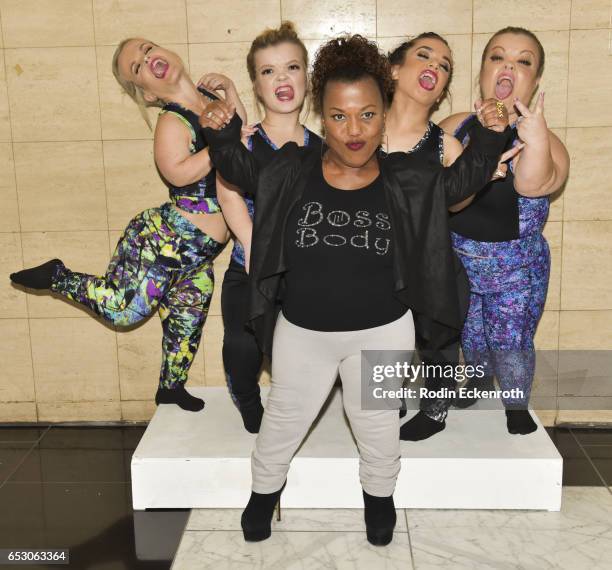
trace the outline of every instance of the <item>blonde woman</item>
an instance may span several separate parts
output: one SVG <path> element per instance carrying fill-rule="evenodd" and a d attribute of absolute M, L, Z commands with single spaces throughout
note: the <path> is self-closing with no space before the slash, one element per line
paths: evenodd
<path fill-rule="evenodd" d="M 118 82 L 137 104 L 149 124 L 146 106 L 162 107 L 154 135 L 154 156 L 157 167 L 169 189 L 170 201 L 158 207 L 145 210 L 131 220 L 120 239 L 105 274 L 98 276 L 71 271 L 57 258 L 36 267 L 11 274 L 12 282 L 34 289 L 47 290 L 86 307 L 116 326 L 130 326 L 143 320 L 157 310 L 161 319 L 163 332 L 161 373 L 155 403 L 175 403 L 185 410 L 198 411 L 204 407 L 204 401 L 191 395 L 185 389 L 189 369 L 199 345 L 213 290 L 213 261 L 223 248 L 229 235 L 217 200 L 215 174 L 198 121 L 204 107 L 218 96 L 203 87 L 196 87 L 188 75 L 180 56 L 145 39 L 131 38 L 120 43 L 113 57 L 113 72 Z M 223 76 L 212 74 L 203 78 L 203 84 L 216 91 L 224 91 L 226 100 L 237 106 L 239 114 L 245 115 L 232 82 Z"/>

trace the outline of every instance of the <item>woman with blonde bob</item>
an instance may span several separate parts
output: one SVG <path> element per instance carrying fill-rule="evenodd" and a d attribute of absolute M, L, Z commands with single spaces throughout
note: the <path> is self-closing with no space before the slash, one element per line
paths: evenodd
<path fill-rule="evenodd" d="M 188 393 L 184 388 L 190 367 L 199 345 L 213 290 L 213 260 L 219 254 L 228 238 L 228 232 L 217 200 L 215 174 L 198 120 L 205 106 L 218 98 L 214 92 L 224 91 L 227 101 L 237 106 L 239 112 L 244 118 L 244 111 L 232 82 L 220 74 L 205 75 L 198 87 L 192 82 L 179 55 L 145 39 L 131 38 L 121 42 L 113 57 L 113 73 L 124 90 L 137 104 L 145 120 L 150 124 L 146 108 L 152 106 L 161 108 L 154 135 L 154 154 L 156 165 L 169 189 L 170 201 L 158 207 L 145 210 L 132 219 L 120 238 L 105 274 L 98 276 L 71 271 L 57 258 L 38 266 L 11 274 L 12 282 L 31 288 L 49 291 L 84 306 L 114 325 L 128 327 L 143 320 L 157 310 L 161 319 L 163 332 L 161 373 L 155 403 L 174 403 L 187 410 L 198 411 L 204 407 L 204 402 Z"/>

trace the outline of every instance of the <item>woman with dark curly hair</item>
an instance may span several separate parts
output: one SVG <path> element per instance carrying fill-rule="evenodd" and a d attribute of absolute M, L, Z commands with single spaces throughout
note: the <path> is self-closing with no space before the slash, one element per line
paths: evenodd
<path fill-rule="evenodd" d="M 253 490 L 241 522 L 246 541 L 269 538 L 272 513 L 284 485 L 291 460 L 329 394 L 338 372 L 342 379 L 344 407 L 359 449 L 367 538 L 372 544 L 385 545 L 391 541 L 396 519 L 393 494 L 400 467 L 398 406 L 362 407 L 361 354 L 363 350 L 413 350 L 414 342 L 412 308 L 459 327 L 460 317 L 450 268 L 451 244 L 446 222 L 448 206 L 470 195 L 464 189 L 483 186 L 492 174 L 507 136 L 482 127 L 470 146 L 450 169 L 430 169 L 420 161 L 412 161 L 403 153 L 394 153 L 381 160 L 378 151 L 383 134 L 387 94 L 392 81 L 388 62 L 374 43 L 357 35 L 331 40 L 319 49 L 313 68 L 312 80 L 314 109 L 322 115 L 326 144 L 322 153 L 288 142 L 269 165 L 262 170 L 240 142 L 240 120 L 224 102 L 209 104 L 200 120 L 210 141 L 214 164 L 228 181 L 257 194 L 258 208 L 254 223 L 251 259 L 250 323 L 265 352 L 270 352 L 273 341 L 271 389 L 252 457 Z M 504 132 L 508 114 L 498 112 L 493 101 L 482 105 L 483 125 Z"/>

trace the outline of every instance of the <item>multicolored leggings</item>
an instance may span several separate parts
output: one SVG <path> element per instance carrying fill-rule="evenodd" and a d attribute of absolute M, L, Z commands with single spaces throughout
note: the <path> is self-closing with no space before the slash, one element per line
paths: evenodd
<path fill-rule="evenodd" d="M 516 397 L 504 398 L 504 405 L 524 407 L 528 404 L 535 368 L 534 334 L 543 311 L 547 292 L 550 268 L 550 255 L 547 241 L 539 233 L 515 240 L 503 242 L 477 242 L 452 233 L 454 249 L 464 265 L 470 281 L 471 293 L 469 312 L 462 332 L 462 346 L 466 362 L 483 365 L 488 375 L 496 375 L 502 390 L 516 389 L 522 393 Z"/>
<path fill-rule="evenodd" d="M 188 372 L 199 345 L 214 287 L 213 262 L 224 246 L 201 231 L 167 203 L 158 208 L 145 210 L 132 219 L 120 239 L 104 276 L 96 276 L 73 272 L 61 265 L 54 278 L 51 290 L 94 311 L 98 315 L 117 326 L 130 326 L 146 318 L 157 308 L 161 319 L 163 332 L 160 387 L 171 388 L 186 381 Z"/>

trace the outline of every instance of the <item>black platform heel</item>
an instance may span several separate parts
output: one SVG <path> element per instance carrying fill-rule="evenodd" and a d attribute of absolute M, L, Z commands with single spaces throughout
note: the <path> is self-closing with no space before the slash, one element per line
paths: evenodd
<path fill-rule="evenodd" d="M 387 545 L 392 541 L 394 528 L 396 523 L 396 513 L 393 499 L 393 495 L 386 497 L 375 497 L 363 491 L 364 503 L 365 509 L 364 514 L 366 527 L 367 541 L 376 546 L 383 546 Z"/>
<path fill-rule="evenodd" d="M 278 506 L 277 516 L 277 520 L 281 521 L 280 496 L 286 484 L 286 481 L 279 491 L 267 494 L 252 492 L 248 503 L 241 517 L 241 524 L 245 541 L 252 542 L 263 541 L 271 536 L 271 523 L 275 508 Z"/>

